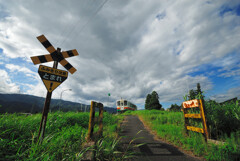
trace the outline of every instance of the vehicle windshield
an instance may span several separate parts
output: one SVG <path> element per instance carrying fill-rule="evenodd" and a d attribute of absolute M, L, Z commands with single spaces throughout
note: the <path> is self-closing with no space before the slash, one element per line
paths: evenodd
<path fill-rule="evenodd" d="M 117 106 L 120 106 L 120 101 L 117 101 Z"/>
<path fill-rule="evenodd" d="M 127 101 L 124 101 L 124 106 L 127 106 Z"/>

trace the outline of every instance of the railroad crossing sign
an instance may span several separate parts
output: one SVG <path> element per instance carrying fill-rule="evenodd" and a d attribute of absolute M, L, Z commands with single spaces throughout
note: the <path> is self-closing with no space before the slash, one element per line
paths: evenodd
<path fill-rule="evenodd" d="M 66 58 L 79 55 L 76 49 L 67 51 L 59 52 L 58 52 L 46 38 L 44 35 L 40 35 L 42 36 L 38 36 L 37 38 L 41 43 L 47 50 L 50 54 L 43 55 L 30 57 L 35 65 L 38 64 L 47 62 L 56 61 L 58 62 L 66 69 L 72 74 L 77 70 L 65 59 L 63 58 Z"/>
<path fill-rule="evenodd" d="M 38 143 L 41 143 L 44 137 L 45 130 L 47 119 L 48 114 L 50 106 L 52 91 L 58 87 L 62 82 L 66 80 L 68 76 L 68 72 L 66 71 L 57 69 L 58 63 L 58 62 L 66 69 L 72 74 L 77 71 L 76 70 L 65 58 L 66 58 L 79 55 L 76 49 L 62 52 L 60 51 L 61 49 L 59 48 L 55 49 L 52 45 L 46 38 L 44 35 L 42 35 L 37 37 L 37 38 L 50 54 L 30 57 L 35 65 L 38 64 L 54 61 L 53 68 L 41 65 L 40 64 L 38 72 L 42 80 L 46 87 L 48 92 L 46 97 L 42 114 L 42 117 L 38 134 Z"/>
<path fill-rule="evenodd" d="M 68 72 L 66 71 L 53 68 L 41 65 L 40 64 L 38 71 L 39 74 L 48 91 L 48 92 L 52 92 L 55 89 L 63 82 L 67 79 L 68 75 Z"/>

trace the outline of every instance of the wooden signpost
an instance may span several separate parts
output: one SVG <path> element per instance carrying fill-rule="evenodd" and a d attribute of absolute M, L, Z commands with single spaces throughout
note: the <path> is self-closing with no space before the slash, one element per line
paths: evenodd
<path fill-rule="evenodd" d="M 60 48 L 55 49 L 52 45 L 46 38 L 44 35 L 42 35 L 37 37 L 37 38 L 40 42 L 47 50 L 50 54 L 49 54 L 38 56 L 31 57 L 32 60 L 35 65 L 38 64 L 54 61 L 53 68 L 41 65 L 40 64 L 38 72 L 48 92 L 46 97 L 42 114 L 42 117 L 38 134 L 38 143 L 40 143 L 43 141 L 45 130 L 48 113 L 51 100 L 52 91 L 57 88 L 60 84 L 66 80 L 68 76 L 68 72 L 66 71 L 57 69 L 58 63 L 58 62 L 66 69 L 72 74 L 77 71 L 76 70 L 65 58 L 66 58 L 79 55 L 76 49 L 68 51 L 63 51 L 62 53 Z"/>
<path fill-rule="evenodd" d="M 203 105 L 202 99 L 198 100 L 199 99 L 196 99 L 192 100 L 186 101 L 182 103 L 183 111 L 184 115 L 185 125 L 186 130 L 188 130 L 201 133 L 204 135 L 205 139 L 206 142 L 208 138 L 208 133 L 207 128 L 205 115 Z M 196 127 L 190 126 L 189 125 L 189 118 L 196 119 L 201 119 L 202 121 L 203 128 Z M 200 111 L 200 114 L 189 114 L 187 110 L 191 108 L 197 108 L 195 107 L 199 107 Z"/>

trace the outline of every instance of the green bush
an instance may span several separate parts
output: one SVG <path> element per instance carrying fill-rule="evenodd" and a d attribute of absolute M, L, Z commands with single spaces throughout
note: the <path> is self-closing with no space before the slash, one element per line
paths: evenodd
<path fill-rule="evenodd" d="M 230 136 L 232 132 L 235 132 L 240 131 L 240 107 L 238 104 L 238 102 L 234 103 L 235 102 L 229 103 L 227 103 L 223 105 L 221 105 L 215 102 L 216 101 L 205 101 L 206 113 L 207 123 L 209 128 L 210 136 L 215 139 L 220 139 L 225 135 L 223 134 L 227 134 L 227 136 Z"/>

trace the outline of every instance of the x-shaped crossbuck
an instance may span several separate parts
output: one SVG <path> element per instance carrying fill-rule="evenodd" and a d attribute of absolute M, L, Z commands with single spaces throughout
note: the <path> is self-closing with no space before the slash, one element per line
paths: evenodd
<path fill-rule="evenodd" d="M 43 55 L 30 57 L 35 65 L 47 62 L 56 61 L 58 62 L 66 69 L 72 74 L 77 71 L 76 70 L 65 58 L 66 58 L 79 55 L 76 49 L 70 50 L 68 51 L 58 52 L 47 39 L 44 35 L 40 35 L 42 36 L 38 36 L 37 38 L 41 43 L 47 50 L 50 54 Z"/>

